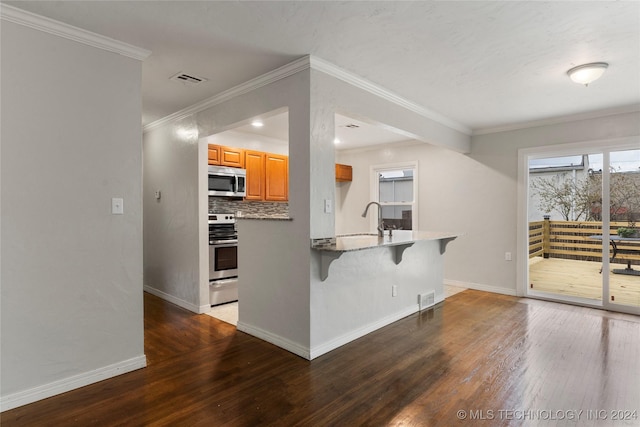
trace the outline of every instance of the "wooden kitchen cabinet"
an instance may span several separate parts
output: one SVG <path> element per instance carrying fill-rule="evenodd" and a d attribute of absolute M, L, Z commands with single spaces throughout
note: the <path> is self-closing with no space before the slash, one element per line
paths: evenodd
<path fill-rule="evenodd" d="M 335 178 L 336 182 L 348 182 L 352 181 L 352 166 L 348 165 L 340 164 L 335 164 Z"/>
<path fill-rule="evenodd" d="M 233 167 L 244 168 L 244 164 L 245 158 L 243 149 L 210 144 L 208 146 L 208 165 L 215 165 Z"/>
<path fill-rule="evenodd" d="M 245 200 L 264 200 L 265 194 L 265 186 L 264 188 L 265 180 L 265 153 L 263 152 L 250 150 L 245 150 L 245 167 L 247 172 L 246 189 L 246 193 Z"/>
<path fill-rule="evenodd" d="M 233 167 L 244 168 L 245 163 L 244 150 L 239 148 L 220 146 L 220 165 L 223 166 Z"/>
<path fill-rule="evenodd" d="M 245 150 L 245 167 L 247 171 L 246 200 L 267 201 L 288 201 L 288 157 L 283 155 L 250 150 Z"/>
<path fill-rule="evenodd" d="M 288 201 L 288 156 L 267 153 L 265 156 L 265 200 L 270 201 Z"/>
<path fill-rule="evenodd" d="M 208 165 L 220 165 L 220 146 L 209 144 L 208 147 Z"/>

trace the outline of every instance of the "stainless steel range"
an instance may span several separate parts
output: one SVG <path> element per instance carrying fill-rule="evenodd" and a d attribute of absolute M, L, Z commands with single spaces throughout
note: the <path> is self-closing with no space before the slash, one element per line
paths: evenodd
<path fill-rule="evenodd" d="M 209 227 L 209 271 L 210 305 L 217 305 L 238 300 L 238 289 L 237 246 L 238 242 L 235 224 L 236 222 L 234 214 L 224 213 L 223 214 L 215 213 L 209 215 L 208 223 Z"/>

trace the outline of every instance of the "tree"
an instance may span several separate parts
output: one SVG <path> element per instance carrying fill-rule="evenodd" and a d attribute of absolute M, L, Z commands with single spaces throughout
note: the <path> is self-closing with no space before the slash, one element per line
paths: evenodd
<path fill-rule="evenodd" d="M 591 172 L 583 178 L 577 178 L 566 172 L 547 177 L 538 177 L 532 180 L 530 189 L 536 193 L 539 199 L 539 209 L 545 212 L 557 211 L 566 221 L 573 220 L 577 221 L 583 218 L 587 220 L 601 220 L 602 202 L 602 174 L 598 172 Z M 620 172 L 612 169 L 610 175 L 610 213 L 612 221 L 627 221 L 630 227 L 634 227 L 640 216 L 640 172 Z"/>
<path fill-rule="evenodd" d="M 576 178 L 565 172 L 547 177 L 538 177 L 532 180 L 531 185 L 531 189 L 537 193 L 539 200 L 539 209 L 544 212 L 550 212 L 555 211 L 559 213 L 565 221 L 574 220 L 576 221 L 583 217 L 588 220 L 591 209 L 591 205 L 594 197 L 590 188 L 589 178 Z"/>

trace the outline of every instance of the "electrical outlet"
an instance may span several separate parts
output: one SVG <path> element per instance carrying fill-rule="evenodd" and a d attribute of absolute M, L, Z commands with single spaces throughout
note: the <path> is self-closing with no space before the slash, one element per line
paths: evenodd
<path fill-rule="evenodd" d="M 392 288 L 392 297 L 396 297 L 397 295 L 397 285 L 393 285 Z"/>
<path fill-rule="evenodd" d="M 505 261 L 512 261 L 512 253 L 510 252 L 505 252 Z"/>

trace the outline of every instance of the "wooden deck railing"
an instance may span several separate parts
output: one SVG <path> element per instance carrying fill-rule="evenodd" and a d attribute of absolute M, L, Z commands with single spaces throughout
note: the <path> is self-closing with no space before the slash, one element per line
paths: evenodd
<path fill-rule="evenodd" d="M 602 223 L 593 221 L 558 221 L 544 220 L 529 223 L 529 258 L 537 257 L 575 259 L 587 261 L 602 261 L 602 241 L 590 238 L 589 236 L 602 234 Z M 632 253 L 619 253 L 613 262 L 626 264 L 629 260 L 634 264 L 640 264 L 640 242 L 618 242 L 618 249 L 632 251 Z M 627 222 L 610 222 L 610 235 L 617 235 L 617 228 L 628 226 Z M 611 248 L 609 248 L 609 258 L 611 255 Z"/>

